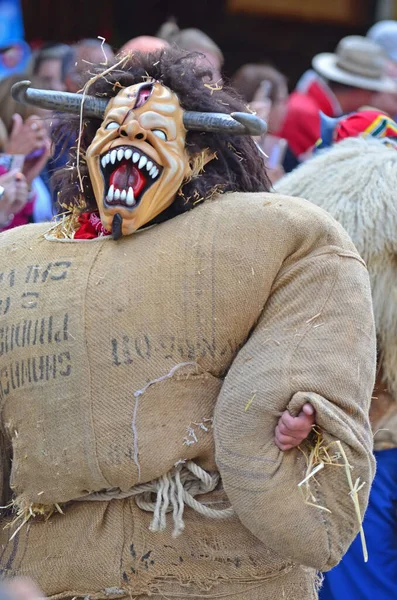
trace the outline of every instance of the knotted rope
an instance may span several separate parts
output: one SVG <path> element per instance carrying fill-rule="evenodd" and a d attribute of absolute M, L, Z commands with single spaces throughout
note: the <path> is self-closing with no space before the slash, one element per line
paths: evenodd
<path fill-rule="evenodd" d="M 216 519 L 226 519 L 232 517 L 235 513 L 231 507 L 223 510 L 212 509 L 196 500 L 195 496 L 209 493 L 215 489 L 219 481 L 219 472 L 208 473 L 191 460 L 185 463 L 176 465 L 171 471 L 157 479 L 144 484 L 137 485 L 124 492 L 118 488 L 114 488 L 101 492 L 95 492 L 77 499 L 76 501 L 108 501 L 112 499 L 125 499 L 133 496 L 139 508 L 147 512 L 153 512 L 153 518 L 149 527 L 152 532 L 163 531 L 166 527 L 166 514 L 172 512 L 174 524 L 173 536 L 177 537 L 181 534 L 185 526 L 183 518 L 185 504 L 205 517 Z M 156 498 L 153 502 L 152 494 L 156 494 Z"/>

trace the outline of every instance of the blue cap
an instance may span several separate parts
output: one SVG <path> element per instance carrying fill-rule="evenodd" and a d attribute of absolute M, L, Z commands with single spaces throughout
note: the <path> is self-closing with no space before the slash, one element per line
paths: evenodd
<path fill-rule="evenodd" d="M 333 144 L 333 137 L 334 131 L 338 123 L 343 117 L 332 118 L 326 115 L 321 111 L 319 111 L 320 117 L 320 138 L 316 144 L 315 150 L 321 149 L 329 147 Z"/>
<path fill-rule="evenodd" d="M 385 21 L 380 21 L 371 27 L 367 33 L 367 37 L 380 45 L 383 49 L 389 58 L 396 62 L 397 62 L 397 21 L 391 20 L 383 20 Z"/>

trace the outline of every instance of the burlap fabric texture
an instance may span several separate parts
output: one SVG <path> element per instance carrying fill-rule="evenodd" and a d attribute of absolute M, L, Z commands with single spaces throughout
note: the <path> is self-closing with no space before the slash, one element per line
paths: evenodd
<path fill-rule="evenodd" d="M 26 509 L 31 505 L 60 506 L 64 514 L 54 513 L 49 519 L 31 518 L 10 541 L 16 525 L 4 530 L 13 517 L 2 517 L 0 535 L 2 576 L 29 575 L 35 579 L 48 596 L 104 598 L 161 593 L 173 582 L 181 586 L 180 598 L 190 597 L 183 586 L 188 583 L 207 597 L 217 597 L 218 586 L 247 586 L 247 599 L 253 584 L 262 584 L 261 599 L 315 599 L 315 569 L 326 570 L 338 562 L 359 529 L 343 468 L 324 469 L 316 478 L 315 489 L 320 504 L 331 510 L 330 514 L 304 504 L 298 486 L 306 471 L 305 457 L 298 449 L 282 454 L 274 444 L 274 429 L 281 412 L 287 408 L 296 413 L 308 397 L 315 407 L 325 441 L 341 440 L 356 477 L 368 483 L 358 494 L 364 511 L 374 468 L 368 406 L 374 381 L 375 341 L 368 277 L 364 264 L 343 229 L 321 210 L 306 202 L 272 194 L 227 194 L 186 214 L 115 243 L 112 239 L 75 242 L 50 241 L 42 238 L 47 226 L 28 226 L 0 235 L 0 253 L 3 265 L 0 325 L 0 389 L 5 471 L 12 464 L 10 479 L 16 505 Z M 181 460 L 192 460 L 206 471 L 220 471 L 224 485 L 200 499 L 207 506 L 223 508 L 231 503 L 237 515 L 229 520 L 212 520 L 186 507 L 184 532 L 174 539 L 171 514 L 164 531 L 157 533 L 148 530 L 153 515 L 138 508 L 133 498 L 91 502 L 74 501 L 89 493 L 116 488 L 122 491 L 165 475 Z M 11 499 L 5 485 L 2 504 Z"/>

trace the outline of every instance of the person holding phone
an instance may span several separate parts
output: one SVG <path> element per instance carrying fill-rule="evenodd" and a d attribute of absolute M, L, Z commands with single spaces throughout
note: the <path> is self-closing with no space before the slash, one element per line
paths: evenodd
<path fill-rule="evenodd" d="M 269 170 L 268 174 L 273 183 L 277 181 L 284 175 L 285 171 L 289 171 L 299 163 L 292 154 L 285 139 L 275 135 L 281 128 L 286 117 L 288 96 L 287 78 L 274 68 L 267 65 L 255 64 L 245 64 L 237 71 L 232 80 L 232 85 L 244 98 L 248 102 L 251 109 L 268 124 L 268 129 L 266 134 L 257 139 L 258 144 L 266 156 L 265 164 Z"/>
<path fill-rule="evenodd" d="M 49 135 L 50 112 L 35 108 L 27 110 L 24 106 L 14 101 L 9 93 L 13 84 L 22 79 L 27 78 L 23 75 L 4 78 L 0 83 L 0 121 L 4 124 L 5 135 L 2 140 L 0 151 L 4 153 L 0 159 L 0 175 L 12 170 L 17 169 L 26 179 L 29 192 L 28 200 L 18 212 L 14 207 L 11 212 L 14 216 L 10 223 L 2 228 L 11 228 L 33 221 L 49 220 L 52 216 L 52 206 L 51 197 L 48 190 L 40 177 L 44 172 L 50 153 L 51 143 Z"/>
<path fill-rule="evenodd" d="M 10 228 L 16 217 L 25 207 L 28 201 L 28 185 L 25 176 L 15 169 L 4 173 L 0 177 L 0 231 Z"/>
<path fill-rule="evenodd" d="M 287 105 L 288 95 L 287 79 L 283 74 L 271 66 L 259 64 L 245 64 L 235 74 L 232 79 L 232 85 L 250 105 L 251 108 L 257 112 L 259 116 L 267 121 L 268 127 L 268 133 L 273 134 L 280 129 L 285 118 Z"/>

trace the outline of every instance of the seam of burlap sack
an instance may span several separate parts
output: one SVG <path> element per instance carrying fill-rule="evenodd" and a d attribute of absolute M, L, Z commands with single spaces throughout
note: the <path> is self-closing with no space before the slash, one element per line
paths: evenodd
<path fill-rule="evenodd" d="M 186 600 L 189 598 L 207 598 L 208 600 L 224 597 L 223 594 L 219 595 L 216 591 L 218 585 L 229 584 L 246 585 L 245 594 L 267 583 L 273 582 L 279 578 L 287 575 L 297 569 L 307 571 L 306 567 L 292 563 L 275 572 L 262 576 L 253 577 L 248 579 L 219 577 L 213 578 L 207 578 L 201 581 L 193 581 L 180 577 L 163 575 L 158 577 L 140 587 L 127 585 L 123 582 L 116 586 L 109 586 L 104 589 L 95 591 L 88 594 L 77 590 L 68 590 L 58 594 L 49 596 L 48 600 L 82 599 L 87 600 L 101 600 L 105 597 L 110 600 L 114 599 L 127 597 L 131 600 L 154 595 L 159 595 L 165 598 L 178 598 L 181 600 Z M 182 593 L 184 588 L 192 584 L 200 591 L 200 595 L 179 595 L 166 596 L 167 590 L 165 586 L 172 584 L 180 585 Z M 313 579 L 313 587 L 318 590 L 318 574 L 316 573 Z M 226 597 L 234 597 L 235 594 L 228 593 Z M 236 592 L 236 600 L 243 600 L 237 597 L 237 590 Z M 214 588 L 214 594 L 210 593 Z"/>
<path fill-rule="evenodd" d="M 89 243 L 96 242 L 109 241 L 107 240 L 113 241 L 112 237 L 110 236 L 100 236 L 96 238 L 88 239 L 78 239 L 60 238 L 56 238 L 55 236 L 48 234 L 44 234 L 43 238 L 47 241 L 53 242 L 68 243 Z"/>
<path fill-rule="evenodd" d="M 86 314 L 88 309 L 87 302 L 87 296 L 89 287 L 88 282 L 89 282 L 92 270 L 103 248 L 103 245 L 98 245 L 96 253 L 92 260 L 89 268 L 87 272 L 84 290 L 84 302 L 83 300 L 84 313 L 83 317 L 84 323 L 84 334 L 87 362 L 89 373 L 89 400 L 90 422 L 95 442 L 95 447 L 94 452 L 96 465 L 99 472 L 107 483 L 110 488 L 111 484 L 106 478 L 100 466 L 97 450 L 97 438 L 92 409 L 92 366 L 90 361 L 90 357 L 87 346 L 88 345 L 87 336 L 87 318 Z"/>
<path fill-rule="evenodd" d="M 88 243 L 102 241 L 114 241 L 112 235 L 99 235 L 98 237 L 89 239 L 59 238 L 47 232 L 43 234 L 44 239 L 51 242 L 84 243 Z M 140 230 L 135 231 L 133 235 L 136 236 L 143 233 L 148 230 L 156 226 L 155 224 Z"/>
<path fill-rule="evenodd" d="M 338 246 L 331 246 L 326 249 L 322 248 L 312 251 L 307 255 L 303 257 L 299 258 L 299 265 L 305 264 L 306 262 L 310 261 L 314 258 L 325 256 L 338 256 L 343 259 L 344 258 L 351 259 L 355 260 L 361 264 L 367 269 L 367 266 L 364 260 L 356 253 L 348 251 L 343 250 Z M 297 264 L 295 260 L 291 265 L 289 264 L 285 265 L 285 263 L 289 262 L 289 257 L 287 257 L 284 262 L 284 265 L 279 272 L 273 286 L 277 286 L 278 281 L 283 277 L 288 274 L 290 270 L 295 269 Z M 294 254 L 290 255 L 294 257 Z"/>

